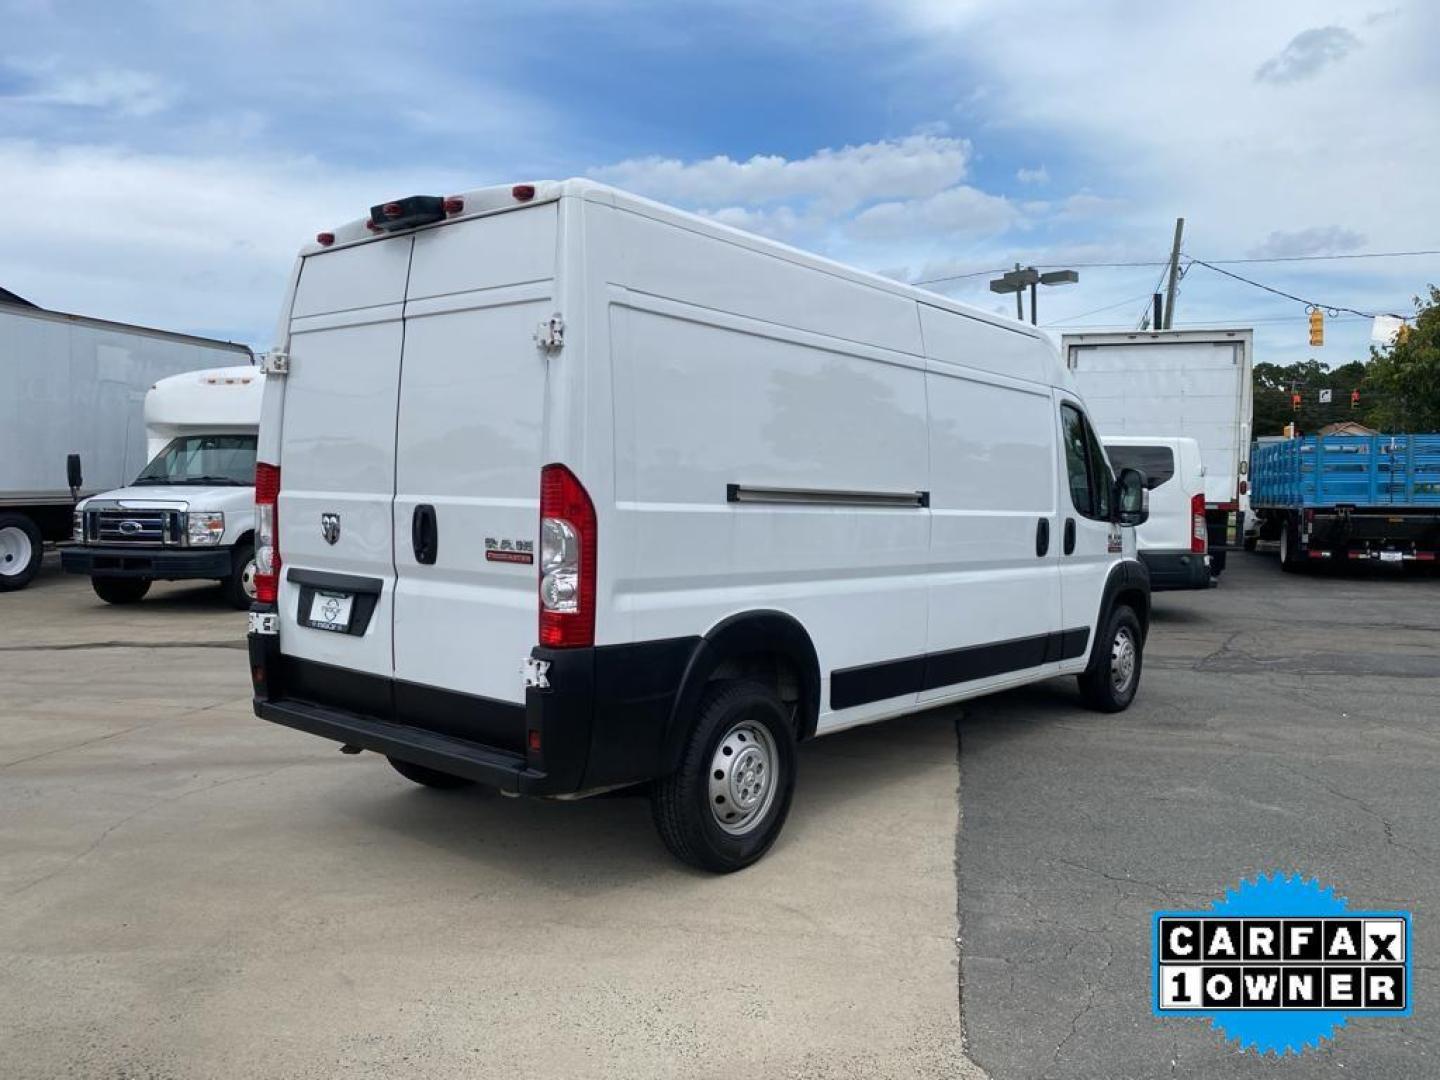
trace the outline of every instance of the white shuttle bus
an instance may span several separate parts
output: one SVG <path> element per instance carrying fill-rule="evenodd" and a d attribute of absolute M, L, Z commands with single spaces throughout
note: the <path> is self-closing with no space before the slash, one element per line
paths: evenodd
<path fill-rule="evenodd" d="M 574 796 L 648 782 L 658 833 L 676 857 L 711 871 L 732 871 L 759 859 L 780 833 L 795 786 L 797 741 L 1059 675 L 1076 675 L 1086 703 L 1109 712 L 1127 708 L 1137 690 L 1149 613 L 1148 576 L 1136 557 L 1133 527 L 1146 517 L 1143 473 L 1114 474 L 1057 351 L 1031 328 L 590 182 L 570 179 L 387 202 L 304 248 L 294 271 L 266 380 L 257 469 L 257 594 L 248 639 L 257 716 L 387 757 L 406 778 L 441 789 L 478 781 L 517 795 Z"/>

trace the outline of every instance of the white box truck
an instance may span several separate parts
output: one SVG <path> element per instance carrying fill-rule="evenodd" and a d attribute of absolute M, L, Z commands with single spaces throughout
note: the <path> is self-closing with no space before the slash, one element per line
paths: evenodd
<path fill-rule="evenodd" d="M 1034 329 L 590 182 L 575 179 L 395 200 L 319 237 L 300 254 L 267 370 L 257 469 L 257 603 L 250 612 L 250 672 L 257 716 L 387 757 L 406 778 L 438 788 L 480 782 L 514 794 L 571 796 L 649 781 L 654 823 L 676 857 L 712 871 L 735 870 L 760 858 L 782 828 L 795 783 L 796 741 L 1056 675 L 1078 676 L 1085 701 L 1104 711 L 1128 707 L 1138 684 L 1149 609 L 1148 580 L 1127 524 L 1143 520 L 1144 478 L 1136 471 L 1115 477 L 1055 348 Z"/>
<path fill-rule="evenodd" d="M 1067 334 L 1062 337 L 1062 353 L 1102 436 L 1165 435 L 1191 437 L 1200 445 L 1205 471 L 1205 502 L 1211 570 L 1217 574 L 1223 570 L 1228 549 L 1242 545 L 1248 496 L 1248 459 L 1252 418 L 1252 369 L 1253 330 L 1246 328 L 1151 331 L 1110 331 Z"/>
<path fill-rule="evenodd" d="M 256 442 L 265 376 L 257 367 L 247 365 L 187 373 L 160 380 L 144 397 L 145 431 L 152 458 L 129 485 L 82 501 L 74 513 L 74 545 L 61 551 L 65 571 L 90 575 L 97 596 L 111 604 L 135 603 L 144 597 L 154 580 L 210 579 L 219 581 L 231 605 L 247 609 L 254 597 L 254 481 Z"/>
<path fill-rule="evenodd" d="M 123 485 L 149 460 L 141 406 L 145 392 L 161 378 L 192 369 L 252 361 L 250 350 L 243 345 L 55 312 L 28 305 L 0 302 L 0 504 L 0 593 L 26 587 L 40 568 L 43 542 L 67 540 L 72 534 L 72 510 L 79 497 Z"/>

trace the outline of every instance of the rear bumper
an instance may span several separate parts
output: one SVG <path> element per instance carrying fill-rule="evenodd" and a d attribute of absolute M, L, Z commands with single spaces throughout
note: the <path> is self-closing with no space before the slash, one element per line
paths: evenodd
<path fill-rule="evenodd" d="M 64 571 L 95 576 L 141 578 L 167 580 L 204 579 L 224 579 L 232 573 L 232 553 L 229 547 L 202 550 L 190 549 L 171 550 L 121 547 L 75 546 L 61 549 L 61 561 Z"/>
<path fill-rule="evenodd" d="M 1149 572 L 1151 591 L 1169 591 L 1187 589 L 1204 589 L 1210 587 L 1211 573 L 1204 553 L 1141 551 L 1138 556 Z"/>
<path fill-rule="evenodd" d="M 299 659 L 280 652 L 278 635 L 249 634 L 254 713 L 261 719 L 480 782 L 505 791 L 531 795 L 566 795 L 649 780 L 664 773 L 665 740 L 683 677 L 700 639 L 683 638 L 621 646 L 558 650 L 535 648 L 531 656 L 548 665 L 546 687 L 527 687 L 523 705 L 389 679 Z"/>

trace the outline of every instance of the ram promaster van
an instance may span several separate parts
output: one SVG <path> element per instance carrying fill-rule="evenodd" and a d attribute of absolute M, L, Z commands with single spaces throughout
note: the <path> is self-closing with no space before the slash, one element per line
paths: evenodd
<path fill-rule="evenodd" d="M 1209 565 L 1205 473 L 1201 449 L 1195 438 L 1133 435 L 1129 436 L 1101 436 L 1108 456 L 1115 468 L 1132 467 L 1144 473 L 1149 494 L 1148 521 L 1136 530 L 1138 556 L 1149 572 L 1152 591 L 1210 588 L 1215 582 Z"/>
<path fill-rule="evenodd" d="M 264 377 L 255 366 L 236 366 L 185 373 L 159 380 L 146 395 L 143 409 L 150 461 L 129 485 L 80 502 L 74 513 L 74 545 L 61 551 L 65 571 L 89 575 L 96 595 L 112 605 L 140 602 L 155 580 L 217 580 L 231 605 L 247 610 L 254 599 L 254 477 L 257 433 Z"/>
<path fill-rule="evenodd" d="M 298 258 L 267 372 L 257 465 L 257 595 L 248 636 L 255 710 L 262 718 L 387 756 L 404 777 L 438 788 L 477 782 L 518 794 L 572 797 L 648 781 L 659 835 L 679 859 L 718 872 L 759 859 L 781 830 L 796 782 L 796 741 L 1057 675 L 1078 675 L 1084 700 L 1100 710 L 1124 710 L 1137 690 L 1149 611 L 1149 584 L 1129 527 L 1145 519 L 1143 474 L 1115 476 L 1057 353 L 1035 330 L 590 182 L 572 180 L 396 200 L 317 238 Z"/>

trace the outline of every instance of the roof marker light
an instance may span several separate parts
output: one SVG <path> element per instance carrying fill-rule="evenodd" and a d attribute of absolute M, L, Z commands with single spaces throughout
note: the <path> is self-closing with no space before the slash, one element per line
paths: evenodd
<path fill-rule="evenodd" d="M 318 244 L 327 247 L 332 245 L 335 241 L 335 237 L 333 232 L 324 231 L 317 234 L 315 239 Z"/>
<path fill-rule="evenodd" d="M 379 232 L 383 231 L 382 227 L 375 223 L 373 219 L 367 219 L 364 224 L 368 230 L 372 232 Z"/>
<path fill-rule="evenodd" d="M 451 196 L 444 199 L 443 204 L 443 209 L 446 214 L 451 215 L 463 213 L 464 209 L 464 201 L 463 197 L 457 196 Z"/>
<path fill-rule="evenodd" d="M 535 187 L 531 184 L 519 184 L 512 187 L 512 196 L 518 201 L 528 201 L 534 198 L 535 194 Z"/>

